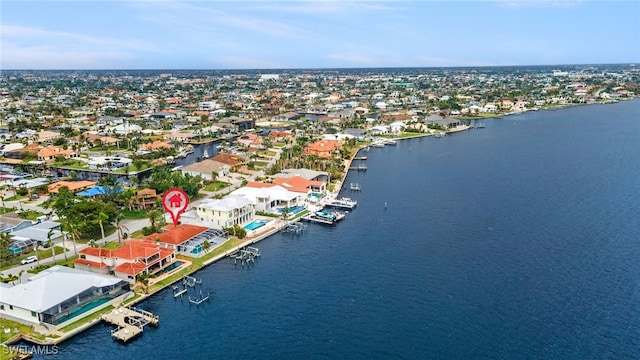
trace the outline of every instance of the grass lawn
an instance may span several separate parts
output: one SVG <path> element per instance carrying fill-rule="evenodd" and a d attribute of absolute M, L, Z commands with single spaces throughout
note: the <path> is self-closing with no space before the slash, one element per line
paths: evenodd
<path fill-rule="evenodd" d="M 276 153 L 275 151 L 265 150 L 261 150 L 256 153 L 260 156 L 267 157 L 272 157 L 276 155 Z"/>
<path fill-rule="evenodd" d="M 20 218 L 36 221 L 38 217 L 44 215 L 44 213 L 32 210 L 25 210 L 21 211 L 18 211 L 18 216 L 19 214 Z"/>
<path fill-rule="evenodd" d="M 0 266 L 0 271 L 17 265 L 21 265 L 20 261 L 25 258 L 32 255 L 36 255 L 41 261 L 42 259 L 48 258 L 52 256 L 52 252 L 50 248 L 43 250 L 39 250 L 36 254 L 32 251 L 28 253 L 15 257 L 8 259 L 3 259 Z M 59 264 L 64 260 L 64 256 L 60 254 L 62 254 L 63 248 L 59 246 L 55 246 L 56 258 Z M 37 266 L 37 262 L 35 262 L 30 264 L 34 266 Z"/>
<path fill-rule="evenodd" d="M 120 210 L 120 212 L 125 219 L 144 219 L 148 217 L 148 212 L 145 210 L 133 210 L 124 209 Z"/>
<path fill-rule="evenodd" d="M 218 180 L 205 186 L 204 190 L 207 191 L 213 192 L 221 190 L 228 187 L 229 185 L 229 183 L 228 182 L 218 181 Z"/>
<path fill-rule="evenodd" d="M 12 208 L 0 207 L 0 214 L 4 214 L 14 212 L 17 210 L 14 208 Z"/>

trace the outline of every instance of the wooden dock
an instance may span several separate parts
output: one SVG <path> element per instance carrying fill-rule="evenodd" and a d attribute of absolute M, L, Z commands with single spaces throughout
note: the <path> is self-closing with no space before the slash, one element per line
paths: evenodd
<path fill-rule="evenodd" d="M 144 326 L 148 325 L 157 326 L 159 323 L 159 317 L 151 312 L 135 308 L 118 307 L 109 312 L 102 315 L 101 318 L 105 321 L 118 326 L 118 328 L 111 331 L 111 335 L 119 341 L 126 342 L 136 337 L 144 331 Z"/>

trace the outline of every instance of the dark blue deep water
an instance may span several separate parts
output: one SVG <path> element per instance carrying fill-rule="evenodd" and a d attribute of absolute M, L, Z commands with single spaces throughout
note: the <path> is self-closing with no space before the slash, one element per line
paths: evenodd
<path fill-rule="evenodd" d="M 160 315 L 161 323 L 157 329 L 149 328 L 142 336 L 126 345 L 111 341 L 108 324 L 101 324 L 60 345 L 60 353 L 46 359 L 392 359 L 640 359 L 640 100 L 607 105 L 592 105 L 553 111 L 540 111 L 485 121 L 487 127 L 436 138 L 431 137 L 402 141 L 395 147 L 372 148 L 367 157 L 368 172 L 350 173 L 345 182 L 359 182 L 363 191 L 342 193 L 359 201 L 358 207 L 335 227 L 311 226 L 300 238 L 277 234 L 257 244 L 263 257 L 248 269 L 224 260 L 198 272 L 205 292 L 212 292 L 213 299 L 197 307 L 173 298 L 169 288 L 138 305 Z"/>

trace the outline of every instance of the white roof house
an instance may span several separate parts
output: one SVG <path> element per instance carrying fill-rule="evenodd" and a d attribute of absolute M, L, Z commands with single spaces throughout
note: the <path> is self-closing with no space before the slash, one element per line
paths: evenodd
<path fill-rule="evenodd" d="M 276 206 L 281 205 L 289 207 L 297 204 L 301 199 L 300 193 L 290 191 L 283 187 L 278 185 L 267 187 L 252 187 L 248 186 L 242 187 L 232 192 L 230 195 L 235 196 L 241 196 L 247 198 L 254 206 L 256 211 L 272 212 Z"/>
<path fill-rule="evenodd" d="M 255 213 L 255 209 L 251 201 L 247 197 L 236 195 L 230 195 L 220 199 L 215 199 L 202 201 L 196 208 L 196 212 L 200 219 L 206 226 L 217 229 L 233 226 L 235 224 L 239 225 L 252 220 Z"/>
<path fill-rule="evenodd" d="M 109 130 L 115 134 L 121 135 L 125 135 L 131 133 L 136 133 L 141 131 L 142 127 L 138 125 L 134 124 L 124 123 L 126 124 L 122 124 L 108 128 L 108 130 Z"/>
<path fill-rule="evenodd" d="M 22 322 L 31 323 L 45 323 L 53 325 L 61 325 L 88 314 L 76 310 L 95 301 L 100 301 L 102 305 L 96 306 L 93 310 L 108 306 L 110 302 L 129 292 L 128 284 L 124 281 L 113 277 L 62 266 L 54 266 L 32 277 L 27 281 L 13 286 L 6 284 L 0 284 L 0 315 Z M 69 314 L 75 314 L 72 318 Z"/>

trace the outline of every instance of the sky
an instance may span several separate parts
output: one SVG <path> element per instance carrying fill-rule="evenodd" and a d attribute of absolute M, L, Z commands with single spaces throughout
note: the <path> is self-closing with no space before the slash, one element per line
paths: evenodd
<path fill-rule="evenodd" d="M 166 1 L 162 0 L 60 1 L 3 0 L 0 4 L 0 69 L 247 69 L 421 67 L 640 63 L 640 1 L 591 1 L 585 0 L 537 1 L 386 1 L 364 0 L 282 1 L 252 0 Z"/>

